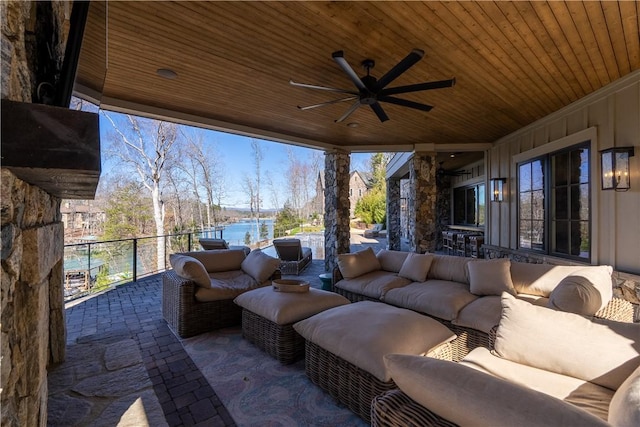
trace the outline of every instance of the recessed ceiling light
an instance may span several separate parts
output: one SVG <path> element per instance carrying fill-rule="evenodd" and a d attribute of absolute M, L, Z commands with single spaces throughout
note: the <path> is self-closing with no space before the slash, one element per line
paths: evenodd
<path fill-rule="evenodd" d="M 351 122 L 346 125 L 351 128 L 355 128 L 359 126 L 359 123 L 355 122 Z"/>
<path fill-rule="evenodd" d="M 174 71 L 170 69 L 166 68 L 161 68 L 156 70 L 157 75 L 164 78 L 169 79 L 173 79 L 177 78 L 177 73 Z"/>

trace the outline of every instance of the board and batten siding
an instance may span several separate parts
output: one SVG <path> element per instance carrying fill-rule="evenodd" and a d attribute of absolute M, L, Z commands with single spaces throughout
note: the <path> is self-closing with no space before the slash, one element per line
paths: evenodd
<path fill-rule="evenodd" d="M 506 177 L 508 195 L 504 203 L 488 202 L 487 211 L 487 244 L 517 250 L 518 243 L 517 216 L 517 162 L 591 139 L 591 202 L 592 224 L 592 264 L 606 264 L 614 266 L 616 270 L 640 275 L 640 72 L 636 71 L 552 114 L 495 142 L 486 155 L 487 168 L 486 181 L 488 186 L 490 178 Z M 600 171 L 600 150 L 615 147 L 635 146 L 635 156 L 631 158 L 631 189 L 626 192 L 605 191 L 601 190 Z"/>

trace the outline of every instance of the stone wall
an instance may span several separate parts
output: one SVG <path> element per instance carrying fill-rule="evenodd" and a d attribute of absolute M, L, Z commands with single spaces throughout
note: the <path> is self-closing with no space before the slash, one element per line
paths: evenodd
<path fill-rule="evenodd" d="M 387 248 L 391 250 L 401 250 L 401 194 L 400 179 L 387 179 L 386 185 L 387 191 L 386 197 L 387 199 L 387 238 L 388 244 Z"/>
<path fill-rule="evenodd" d="M 47 425 L 47 365 L 64 360 L 66 338 L 64 326 L 63 286 L 63 227 L 60 221 L 60 200 L 39 189 L 20 180 L 4 167 L 1 172 L 1 224 L 2 244 L 0 293 L 1 369 L 1 426 L 28 426 Z M 2 99 L 26 102 L 42 101 L 44 96 L 51 96 L 51 87 L 47 83 L 55 84 L 62 62 L 68 29 L 71 1 L 33 2 L 17 1 L 0 1 L 0 18 L 2 69 L 0 87 Z M 41 89 L 38 97 L 38 85 Z"/>
<path fill-rule="evenodd" d="M 335 151 L 325 153 L 325 211 L 324 215 L 325 233 L 325 271 L 332 271 L 337 264 L 337 254 L 350 253 L 350 212 L 349 189 L 349 178 L 350 158 L 347 153 Z"/>
<path fill-rule="evenodd" d="M 436 153 L 420 153 L 416 152 L 410 161 L 409 170 L 410 193 L 408 199 L 409 239 L 410 251 L 419 253 L 435 251 L 437 239 L 436 222 Z"/>
<path fill-rule="evenodd" d="M 635 313 L 634 322 L 640 322 L 640 276 L 622 272 L 613 271 L 613 291 L 614 297 L 624 299 L 635 305 Z M 485 258 L 509 258 L 514 261 L 541 264 L 539 263 L 558 265 L 581 265 L 561 258 L 551 257 L 528 252 L 523 252 L 491 245 L 484 245 L 483 248 L 485 254 Z"/>

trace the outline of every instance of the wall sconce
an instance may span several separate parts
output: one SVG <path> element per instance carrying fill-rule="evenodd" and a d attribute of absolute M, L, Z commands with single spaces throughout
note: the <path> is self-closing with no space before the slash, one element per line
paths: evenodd
<path fill-rule="evenodd" d="M 630 165 L 629 158 L 634 156 L 634 147 L 618 147 L 600 151 L 601 157 L 602 181 L 602 190 L 628 191 L 630 187 Z"/>
<path fill-rule="evenodd" d="M 507 179 L 505 178 L 495 178 L 490 180 L 490 185 L 492 197 L 491 201 L 498 202 L 502 202 L 505 196 L 504 192 Z"/>

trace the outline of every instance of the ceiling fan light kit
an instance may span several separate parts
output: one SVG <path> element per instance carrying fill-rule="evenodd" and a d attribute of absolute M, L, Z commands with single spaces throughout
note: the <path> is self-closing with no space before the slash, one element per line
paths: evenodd
<path fill-rule="evenodd" d="M 339 124 L 346 119 L 362 105 L 368 105 L 382 123 L 390 119 L 379 102 L 384 102 L 428 112 L 433 106 L 391 96 L 414 92 L 451 87 L 455 85 L 455 78 L 445 80 L 428 82 L 389 88 L 386 87 L 424 57 L 424 51 L 414 48 L 409 54 L 378 80 L 369 73 L 375 65 L 375 60 L 367 59 L 361 62 L 367 73 L 365 76 L 359 77 L 346 60 L 343 51 L 333 52 L 332 57 L 339 67 L 344 71 L 358 90 L 350 90 L 300 83 L 290 80 L 289 83 L 294 86 L 310 89 L 321 90 L 346 94 L 346 97 L 308 106 L 297 106 L 301 110 L 308 110 L 347 101 L 355 101 L 340 118 L 334 121 Z"/>

